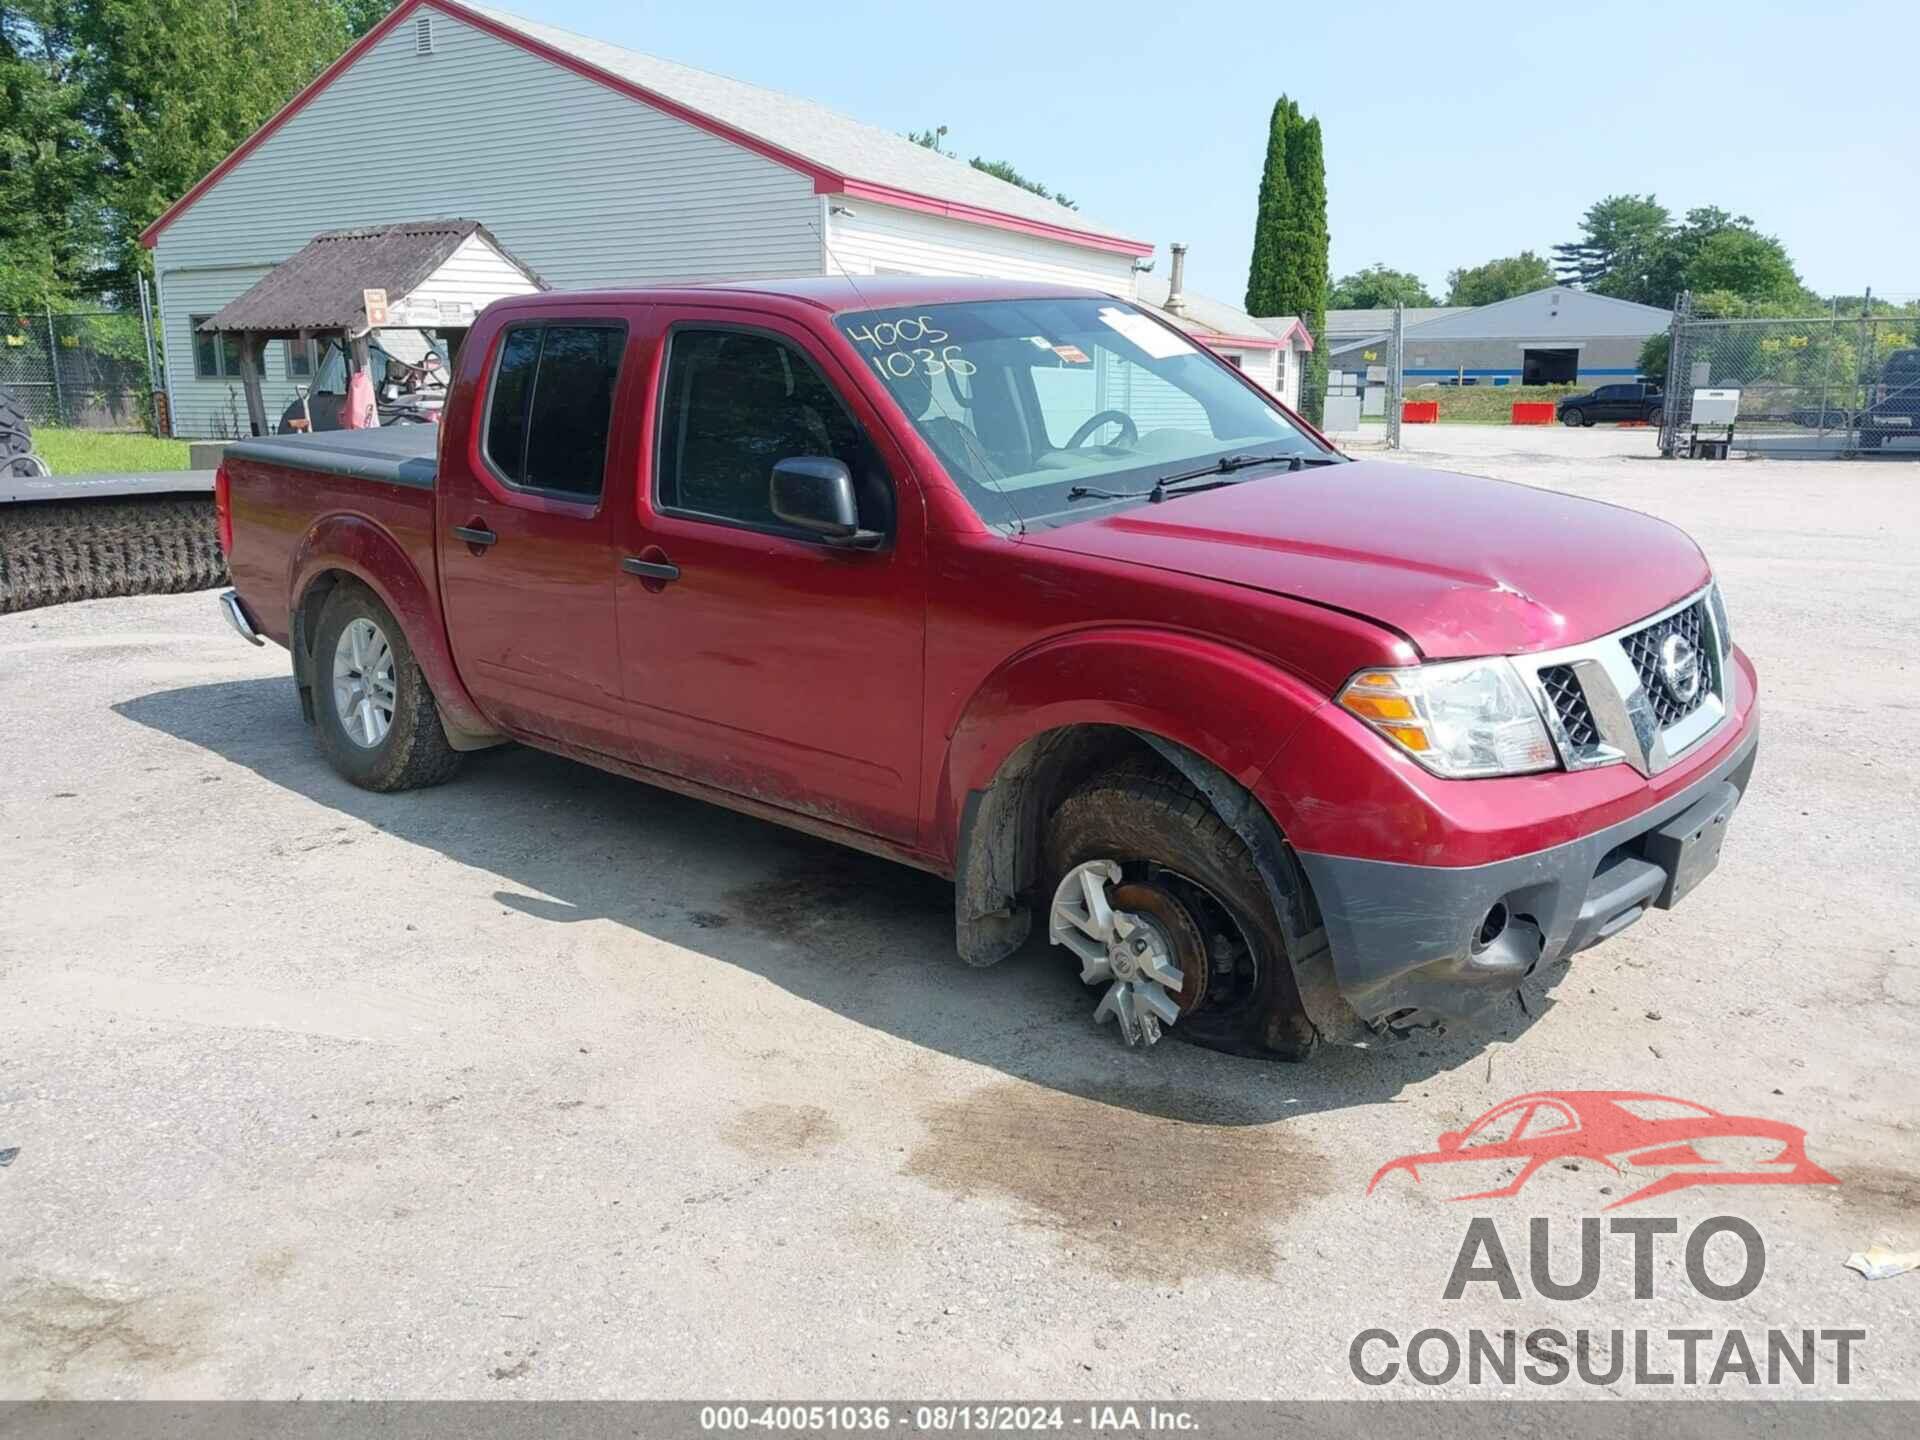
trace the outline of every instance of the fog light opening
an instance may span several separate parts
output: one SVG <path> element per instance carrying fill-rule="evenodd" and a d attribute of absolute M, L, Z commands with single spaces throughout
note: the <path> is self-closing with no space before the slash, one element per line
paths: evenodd
<path fill-rule="evenodd" d="M 1473 955 L 1481 954 L 1499 940 L 1507 928 L 1509 919 L 1508 907 L 1504 901 L 1496 901 L 1483 918 L 1471 947 Z"/>

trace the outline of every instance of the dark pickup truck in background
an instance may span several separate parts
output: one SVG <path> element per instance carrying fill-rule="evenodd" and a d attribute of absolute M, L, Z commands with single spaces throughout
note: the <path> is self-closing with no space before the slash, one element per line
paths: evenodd
<path fill-rule="evenodd" d="M 288 646 L 299 700 L 329 761 L 353 783 L 383 791 L 449 780 L 465 752 L 511 739 L 764 817 L 954 879 L 959 954 L 976 966 L 1006 958 L 1036 931 L 1069 951 L 1130 1044 L 1172 1032 L 1237 1053 L 1280 1056 L 1483 1007 L 1537 970 L 1680 900 L 1712 869 L 1757 755 L 1756 685 L 1704 556 L 1685 534 L 1644 514 L 1535 489 L 1340 454 L 1249 379 L 1156 318 L 1111 297 L 1045 286 L 887 277 L 524 297 L 489 306 L 458 355 L 442 425 L 237 442 L 227 450 L 215 497 L 235 586 L 221 602 L 242 636 Z"/>
<path fill-rule="evenodd" d="M 1878 379 L 1869 389 L 1866 408 L 1859 420 L 1860 445 L 1864 449 L 1879 449 L 1888 439 L 1911 438 L 1920 433 L 1920 348 L 1894 351 L 1882 366 Z"/>
<path fill-rule="evenodd" d="M 1587 426 L 1604 421 L 1639 421 L 1659 425 L 1663 416 L 1665 402 L 1662 386 L 1648 382 L 1638 381 L 1603 385 L 1593 390 L 1563 397 L 1556 402 L 1556 415 L 1566 426 Z"/>

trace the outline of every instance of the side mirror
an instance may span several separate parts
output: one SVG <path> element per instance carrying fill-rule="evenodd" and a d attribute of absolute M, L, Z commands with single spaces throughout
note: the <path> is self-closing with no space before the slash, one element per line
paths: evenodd
<path fill-rule="evenodd" d="M 834 457 L 804 456 L 781 459 L 773 468 L 770 484 L 770 507 L 776 519 L 810 533 L 830 544 L 854 548 L 876 548 L 885 538 L 878 532 L 859 529 L 857 501 L 850 472 L 843 462 Z"/>

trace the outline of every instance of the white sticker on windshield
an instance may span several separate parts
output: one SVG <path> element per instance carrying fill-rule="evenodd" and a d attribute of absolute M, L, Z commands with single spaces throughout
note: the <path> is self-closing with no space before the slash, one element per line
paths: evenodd
<path fill-rule="evenodd" d="M 1097 313 L 1101 321 L 1145 352 L 1151 358 L 1162 359 L 1195 352 L 1195 348 L 1174 332 L 1158 324 L 1143 314 L 1106 306 Z"/>

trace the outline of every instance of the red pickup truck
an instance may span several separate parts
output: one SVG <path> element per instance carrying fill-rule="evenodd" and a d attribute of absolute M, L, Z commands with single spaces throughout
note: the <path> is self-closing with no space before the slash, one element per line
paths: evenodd
<path fill-rule="evenodd" d="M 1129 1044 L 1173 1033 L 1237 1053 L 1298 1058 L 1315 1044 L 1472 1012 L 1545 967 L 1680 899 L 1712 868 L 1757 754 L 1756 684 L 1701 550 L 1679 530 L 1639 513 L 1531 488 L 1342 455 L 1256 385 L 1154 316 L 1107 296 L 1044 285 L 877 277 L 524 297 L 491 305 L 462 343 L 442 425 L 245 441 L 228 447 L 215 494 L 236 588 L 220 600 L 241 635 L 288 646 L 301 704 L 329 761 L 353 783 L 384 791 L 447 781 L 466 751 L 512 739 L 840 841 L 954 879 L 958 952 L 974 966 L 1008 957 L 1037 929 L 1068 951 Z"/>

